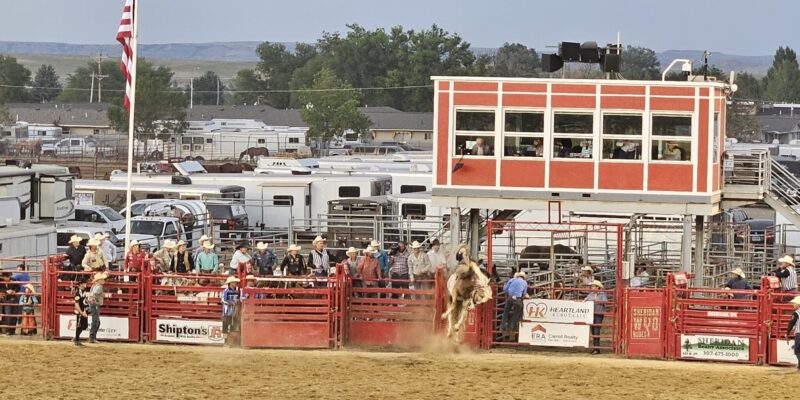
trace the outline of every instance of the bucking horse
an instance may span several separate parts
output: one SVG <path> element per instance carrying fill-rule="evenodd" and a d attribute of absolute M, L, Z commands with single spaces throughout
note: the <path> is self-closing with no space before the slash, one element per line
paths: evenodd
<path fill-rule="evenodd" d="M 484 303 L 492 298 L 491 289 L 489 285 L 489 278 L 485 276 L 475 262 L 466 259 L 457 266 L 454 273 L 447 280 L 447 310 L 442 315 L 442 319 L 448 320 L 447 338 L 453 338 L 457 342 L 461 341 L 463 334 L 463 329 L 468 312 L 480 304 Z"/>

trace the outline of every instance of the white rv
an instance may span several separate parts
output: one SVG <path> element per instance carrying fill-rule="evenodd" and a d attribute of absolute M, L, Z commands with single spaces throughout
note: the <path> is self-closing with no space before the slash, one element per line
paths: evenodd
<path fill-rule="evenodd" d="M 173 177 L 167 176 L 170 180 L 166 182 L 156 181 L 137 181 L 132 184 L 132 201 L 147 199 L 203 200 L 245 200 L 245 189 L 240 186 L 225 184 L 208 183 L 200 184 L 181 184 L 183 177 Z M 127 185 L 124 179 L 120 181 L 90 180 L 77 180 L 75 190 L 78 203 L 82 205 L 105 205 L 120 211 L 125 206 Z M 123 177 L 126 173 L 121 173 Z"/>

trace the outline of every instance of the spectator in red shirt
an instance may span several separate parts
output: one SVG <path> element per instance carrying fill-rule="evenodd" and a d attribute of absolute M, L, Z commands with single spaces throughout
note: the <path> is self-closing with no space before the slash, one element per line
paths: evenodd
<path fill-rule="evenodd" d="M 145 253 L 140 250 L 140 246 L 138 241 L 132 240 L 130 243 L 130 248 L 128 253 L 125 258 L 124 265 L 124 271 L 127 273 L 138 273 L 143 271 L 145 260 Z M 132 276 L 129 278 L 131 282 L 135 282 L 135 278 L 136 277 Z"/>
<path fill-rule="evenodd" d="M 382 278 L 381 270 L 378 261 L 374 256 L 374 250 L 372 246 L 368 246 L 363 252 L 364 256 L 359 261 L 356 268 L 356 279 L 361 280 L 363 287 L 377 287 L 379 282 Z"/>

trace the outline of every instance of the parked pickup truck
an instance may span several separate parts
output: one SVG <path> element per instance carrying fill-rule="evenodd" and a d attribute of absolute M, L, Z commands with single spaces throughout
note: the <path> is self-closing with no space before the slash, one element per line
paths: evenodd
<path fill-rule="evenodd" d="M 41 154 L 44 156 L 57 157 L 93 157 L 97 156 L 106 157 L 112 157 L 117 155 L 116 149 L 104 146 L 99 146 L 96 141 L 90 138 L 67 138 L 59 141 L 54 144 L 42 144 Z"/>
<path fill-rule="evenodd" d="M 197 228 L 187 232 L 179 220 L 173 217 L 155 216 L 140 216 L 131 218 L 131 231 L 133 235 L 151 235 L 156 237 L 159 244 L 155 247 L 159 248 L 165 240 L 174 240 L 176 241 L 183 240 L 187 243 L 187 247 L 192 248 L 197 245 L 197 241 L 205 232 L 201 229 Z M 123 240 L 127 234 L 122 233 L 117 236 Z"/>

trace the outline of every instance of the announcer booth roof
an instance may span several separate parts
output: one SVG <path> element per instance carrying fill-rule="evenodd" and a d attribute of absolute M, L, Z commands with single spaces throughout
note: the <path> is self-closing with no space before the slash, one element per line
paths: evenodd
<path fill-rule="evenodd" d="M 435 88 L 434 113 L 434 172 L 433 205 L 443 207 L 531 210 L 547 208 L 550 202 L 559 200 L 563 209 L 579 212 L 598 212 L 713 215 L 718 213 L 722 187 L 722 155 L 725 137 L 725 103 L 731 85 L 713 81 L 653 81 L 502 78 L 470 77 L 433 77 Z"/>

